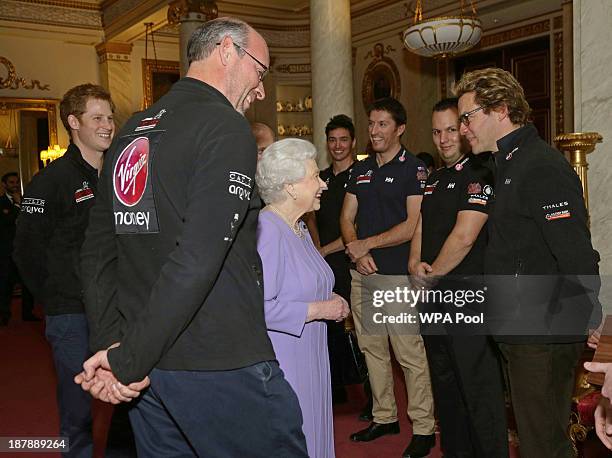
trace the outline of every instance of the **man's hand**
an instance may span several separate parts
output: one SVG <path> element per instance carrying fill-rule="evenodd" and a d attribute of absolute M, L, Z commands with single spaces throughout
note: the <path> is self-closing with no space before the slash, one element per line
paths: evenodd
<path fill-rule="evenodd" d="M 595 427 L 597 435 L 605 446 L 610 450 L 612 450 L 612 406 L 610 401 L 607 397 L 602 397 L 594 413 Z"/>
<path fill-rule="evenodd" d="M 604 383 L 601 390 L 602 395 L 608 399 L 608 400 L 612 400 L 612 363 L 585 362 L 584 367 L 587 371 L 592 372 L 605 374 Z M 612 421 L 612 418 L 609 419 Z"/>
<path fill-rule="evenodd" d="M 355 262 L 359 259 L 365 256 L 369 253 L 369 249 L 366 239 L 360 240 L 358 239 L 346 244 L 345 253 L 350 257 L 351 261 Z"/>
<path fill-rule="evenodd" d="M 378 269 L 373 258 L 370 254 L 366 254 L 366 255 L 356 260 L 356 267 L 357 271 L 363 275 L 368 275 L 376 273 Z"/>
<path fill-rule="evenodd" d="M 603 319 L 600 325 L 597 329 L 589 329 L 589 334 L 587 342 L 587 344 L 590 348 L 595 349 L 597 348 L 601 335 L 601 333 L 603 329 L 604 321 L 603 323 Z"/>
<path fill-rule="evenodd" d="M 107 354 L 108 350 L 104 350 L 98 352 L 86 361 L 83 365 L 84 370 L 75 376 L 74 381 L 91 394 L 94 398 L 114 404 L 122 402 L 129 402 L 140 395 L 140 392 L 150 384 L 150 380 L 147 376 L 142 381 L 133 383 L 127 386 L 118 381 L 112 372 L 109 364 Z"/>
<path fill-rule="evenodd" d="M 16 205 L 21 205 L 22 197 L 20 192 L 18 191 L 16 191 L 11 194 L 13 201 Z"/>
<path fill-rule="evenodd" d="M 432 267 L 427 263 L 421 262 L 409 264 L 410 281 L 412 285 L 416 288 L 420 288 L 427 289 L 433 286 L 433 278 L 428 276 L 429 273 L 432 272 Z"/>

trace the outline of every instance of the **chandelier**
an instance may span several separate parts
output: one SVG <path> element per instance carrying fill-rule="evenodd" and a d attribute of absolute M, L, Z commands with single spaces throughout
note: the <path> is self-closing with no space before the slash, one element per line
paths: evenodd
<path fill-rule="evenodd" d="M 40 151 L 40 159 L 43 163 L 46 167 L 46 165 L 64 155 L 67 150 L 66 148 L 62 148 L 57 144 L 52 147 L 50 145 L 48 149 Z"/>
<path fill-rule="evenodd" d="M 476 10 L 472 0 L 470 0 L 472 16 L 464 16 L 464 0 L 461 0 L 461 12 L 459 16 L 437 17 L 423 20 L 422 0 L 417 0 L 413 25 L 404 32 L 403 39 L 406 48 L 414 53 L 425 57 L 444 58 L 452 56 L 470 49 L 480 41 L 482 33 L 482 25 L 476 14 Z"/>

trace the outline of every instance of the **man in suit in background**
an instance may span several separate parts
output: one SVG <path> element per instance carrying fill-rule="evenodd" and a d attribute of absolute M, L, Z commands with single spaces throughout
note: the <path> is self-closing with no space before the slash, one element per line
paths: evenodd
<path fill-rule="evenodd" d="M 16 220 L 20 211 L 21 201 L 21 193 L 19 175 L 15 172 L 8 172 L 1 177 L 4 193 L 0 198 L 0 326 L 7 325 L 11 314 L 10 306 L 14 285 L 20 281 L 18 272 L 12 258 L 13 242 L 15 235 Z M 27 321 L 39 321 L 32 313 L 33 305 L 33 298 L 30 292 L 22 284 L 22 320 Z"/>

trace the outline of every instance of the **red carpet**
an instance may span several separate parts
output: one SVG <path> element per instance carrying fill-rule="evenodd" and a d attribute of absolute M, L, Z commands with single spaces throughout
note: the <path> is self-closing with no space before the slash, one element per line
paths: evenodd
<path fill-rule="evenodd" d="M 50 349 L 44 337 L 43 322 L 21 322 L 18 318 L 21 312 L 15 303 L 13 309 L 13 318 L 7 327 L 0 327 L 0 358 L 2 370 L 0 380 L 0 436 L 30 436 L 55 437 L 59 429 L 57 408 L 55 400 L 55 377 Z M 400 371 L 395 367 L 396 393 L 400 415 L 401 435 L 386 436 L 370 443 L 354 443 L 349 440 L 349 435 L 367 426 L 367 423 L 357 421 L 357 415 L 365 403 L 365 398 L 360 386 L 348 386 L 349 402 L 335 407 L 334 413 L 336 453 L 337 458 L 371 458 L 400 457 L 411 436 L 411 426 L 405 415 L 406 407 L 406 394 Z M 94 406 L 94 438 L 97 457 L 102 457 L 111 411 L 108 405 L 96 402 Z M 59 454 L 27 453 L 19 453 L 18 457 L 27 458 L 59 457 Z M 436 458 L 441 456 L 438 444 L 430 457 Z"/>

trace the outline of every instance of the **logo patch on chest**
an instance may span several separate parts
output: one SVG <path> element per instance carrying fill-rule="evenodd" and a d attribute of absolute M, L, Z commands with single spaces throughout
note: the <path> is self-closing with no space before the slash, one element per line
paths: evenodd
<path fill-rule="evenodd" d="M 144 193 L 146 186 L 148 174 L 149 144 L 149 140 L 145 137 L 139 137 L 130 143 L 121 153 L 115 165 L 113 173 L 113 185 L 115 194 L 117 198 L 123 205 L 131 207 L 137 204 L 141 199 Z"/>

